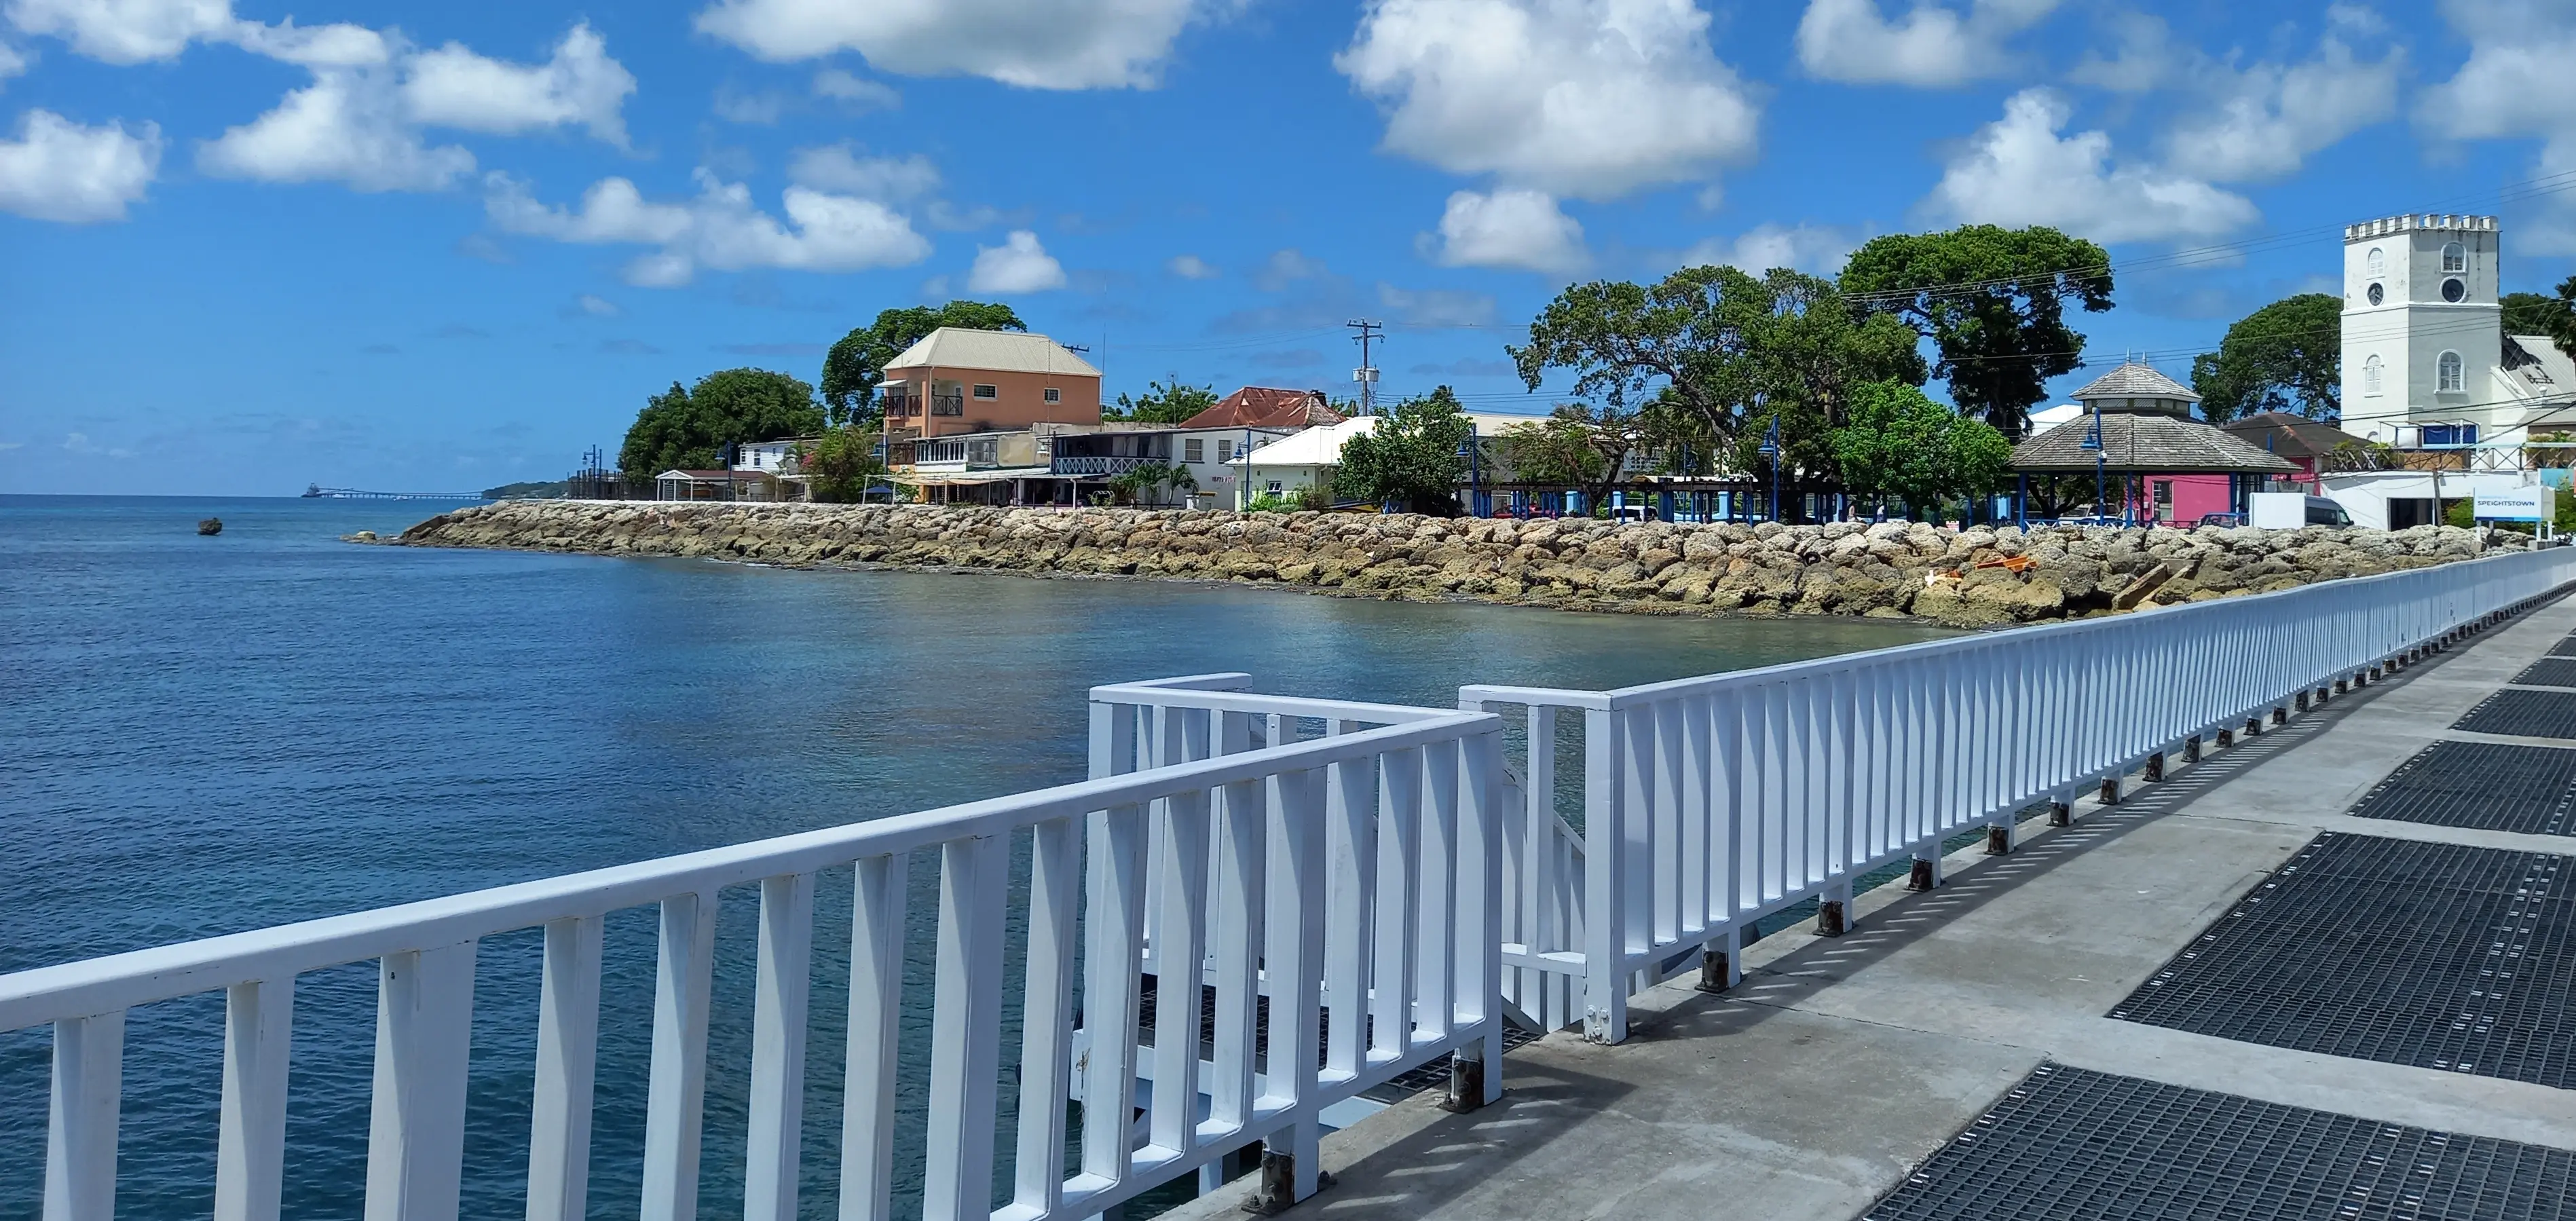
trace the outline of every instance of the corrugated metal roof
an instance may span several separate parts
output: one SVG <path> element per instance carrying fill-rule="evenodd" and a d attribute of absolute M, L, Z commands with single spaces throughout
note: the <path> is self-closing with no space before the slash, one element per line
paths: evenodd
<path fill-rule="evenodd" d="M 2104 469 L 2117 472 L 2175 474 L 2210 473 L 2290 473 L 2298 467 L 2207 423 L 2157 414 L 2106 413 L 2099 416 L 2102 427 L 2102 446 L 2098 455 Z M 2020 443 L 2012 450 L 2011 467 L 2025 471 L 2089 472 L 2096 469 L 2097 453 L 2084 447 L 2092 416 L 2053 427 Z"/>
<path fill-rule="evenodd" d="M 2133 361 L 2126 362 L 2078 391 L 2072 396 L 2079 401 L 2104 398 L 2172 398 L 2195 403 L 2201 401 L 2199 395 L 2150 366 Z"/>
<path fill-rule="evenodd" d="M 2266 411 L 2221 425 L 2222 430 L 2258 448 L 2287 457 L 2312 457 L 2331 452 L 2344 445 L 2361 446 L 2367 444 L 2363 439 L 2344 432 L 2325 422 L 2284 412 Z"/>
<path fill-rule="evenodd" d="M 926 367 L 952 369 L 1090 376 L 1100 376 L 1099 370 L 1065 347 L 1042 334 L 940 327 L 884 366 L 887 371 Z"/>
<path fill-rule="evenodd" d="M 1246 386 L 1220 400 L 1217 404 L 1183 422 L 1183 428 L 1270 427 L 1299 428 L 1329 426 L 1346 418 L 1329 406 L 1324 393 L 1318 390 L 1296 390 Z"/>

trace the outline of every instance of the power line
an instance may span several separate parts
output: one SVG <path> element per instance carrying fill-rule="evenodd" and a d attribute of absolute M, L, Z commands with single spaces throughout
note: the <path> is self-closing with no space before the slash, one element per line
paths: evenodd
<path fill-rule="evenodd" d="M 1374 388 L 1380 373 L 1371 360 L 1371 345 L 1374 340 L 1383 337 L 1383 325 L 1373 320 L 1357 318 L 1344 325 L 1357 332 L 1354 338 L 1361 348 L 1361 364 L 1354 372 L 1354 379 L 1358 382 L 1362 415 L 1374 415 Z"/>

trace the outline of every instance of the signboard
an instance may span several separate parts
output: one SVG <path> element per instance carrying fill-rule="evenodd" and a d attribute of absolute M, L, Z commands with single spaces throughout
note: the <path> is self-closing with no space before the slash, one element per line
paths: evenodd
<path fill-rule="evenodd" d="M 2496 490 L 2481 490 L 2475 493 L 2473 516 L 2481 520 L 2539 523 L 2553 519 L 2555 489 L 2544 485 Z"/>

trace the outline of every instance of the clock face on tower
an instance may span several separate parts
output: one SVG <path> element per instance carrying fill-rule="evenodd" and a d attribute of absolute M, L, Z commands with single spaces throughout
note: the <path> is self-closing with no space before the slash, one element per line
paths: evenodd
<path fill-rule="evenodd" d="M 2440 291 L 2445 302 L 2456 303 L 2463 301 L 2466 295 L 2465 283 L 2459 278 L 2448 278 L 2444 282 Z"/>
<path fill-rule="evenodd" d="M 2378 306 L 2382 304 L 2384 299 L 2384 289 L 2380 284 L 2374 283 L 2369 285 L 2366 294 L 2369 304 L 2373 306 Z"/>

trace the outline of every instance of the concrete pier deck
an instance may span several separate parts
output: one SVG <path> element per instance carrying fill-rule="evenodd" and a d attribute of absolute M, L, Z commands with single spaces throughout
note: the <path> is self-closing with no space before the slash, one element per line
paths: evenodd
<path fill-rule="evenodd" d="M 2193 968 L 2177 955 L 2217 934 L 2323 832 L 2528 853 L 2576 854 L 2576 838 L 2355 816 L 2351 811 L 2384 780 L 2437 740 L 2510 743 L 2576 750 L 2576 741 L 2465 732 L 2450 727 L 2501 689 L 2551 673 L 2526 670 L 2576 631 L 2576 599 L 2546 604 L 2445 652 L 2146 784 L 2132 777 L 2121 805 L 2080 804 L 2066 829 L 2027 821 L 2012 855 L 1954 854 L 1944 887 L 1920 895 L 1882 886 L 1859 901 L 1857 928 L 1840 939 L 1782 932 L 1747 948 L 1745 981 L 1720 996 L 1673 984 L 1638 997 L 1627 1044 L 1603 1048 L 1561 1032 L 1511 1053 L 1502 1103 L 1453 1116 L 1427 1093 L 1324 1140 L 1324 1166 L 1336 1182 L 1286 1215 L 1343 1218 L 1860 1218 L 1902 1186 L 1914 1192 L 1947 1171 L 1935 1155 L 1966 1148 L 1991 1113 L 2061 1066 L 2363 1120 L 2367 1131 L 2431 1130 L 2433 1142 L 2482 1137 L 2540 1147 L 2555 1176 L 2576 1144 L 2576 1091 L 2495 1074 L 2492 1064 L 2448 1069 L 2291 1049 L 2107 1016 L 2162 973 Z M 2512 949 L 2527 971 L 2576 978 L 2576 945 L 2563 940 Z M 2319 944 L 2317 960 L 2403 958 L 2414 948 L 2400 928 L 2381 945 Z M 1167 1215 L 1186 1219 L 1235 1215 L 1248 1187 L 1240 1181 Z M 2466 1213 L 2427 1207 L 2420 1215 L 2562 1215 L 2481 1205 Z M 2082 1215 L 2074 1205 L 1974 1215 Z M 1918 1200 L 1904 1216 L 1971 1215 Z M 2574 1024 L 2547 1054 L 2576 1055 Z M 2314 1212 L 2284 1202 L 2276 1215 L 2384 1215 Z M 2558 901 L 2576 887 L 2574 868 L 2560 878 Z"/>

